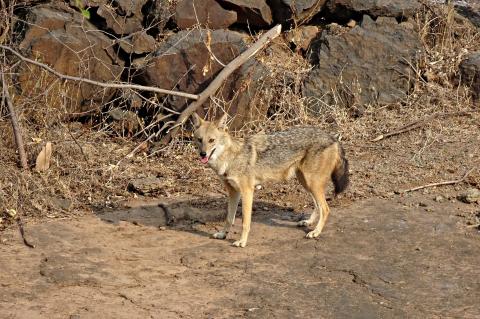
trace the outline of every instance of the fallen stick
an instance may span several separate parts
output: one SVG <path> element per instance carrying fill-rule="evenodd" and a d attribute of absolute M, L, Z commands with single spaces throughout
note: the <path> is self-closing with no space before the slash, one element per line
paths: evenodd
<path fill-rule="evenodd" d="M 84 78 L 67 75 L 58 72 L 52 68 L 47 65 L 31 59 L 25 57 L 18 52 L 11 48 L 0 44 L 0 48 L 9 51 L 15 55 L 23 61 L 40 67 L 60 78 L 67 80 L 82 82 L 106 88 L 113 88 L 132 89 L 144 91 L 148 91 L 163 94 L 174 95 L 183 97 L 194 100 L 196 100 L 200 97 L 198 95 L 182 92 L 163 89 L 147 86 L 138 85 L 120 82 L 121 83 L 108 83 L 100 82 Z"/>
<path fill-rule="evenodd" d="M 16 113 L 14 108 L 12 102 L 7 86 L 6 80 L 5 79 L 5 75 L 2 70 L 1 78 L 2 76 L 3 97 L 6 102 L 10 116 L 16 145 L 18 150 L 21 166 L 24 170 L 28 170 L 28 164 L 27 159 L 20 127 Z"/>
<path fill-rule="evenodd" d="M 420 186 L 405 190 L 399 192 L 400 194 L 414 191 L 431 187 L 439 186 L 456 184 L 465 181 L 466 177 L 475 169 L 473 168 L 469 170 L 460 178 L 461 179 L 446 181 L 442 182 L 432 183 Z"/>
<path fill-rule="evenodd" d="M 277 25 L 271 29 L 260 37 L 254 44 L 234 59 L 224 68 L 208 86 L 207 88 L 198 95 L 198 99 L 190 104 L 180 115 L 175 124 L 168 130 L 166 135 L 161 139 L 160 143 L 164 145 L 168 143 L 176 133 L 181 125 L 183 125 L 190 115 L 200 107 L 212 95 L 213 95 L 226 79 L 227 77 L 254 55 L 268 43 L 279 35 L 281 31 L 281 25 Z"/>
<path fill-rule="evenodd" d="M 452 112 L 450 113 L 438 113 L 423 119 L 415 121 L 401 127 L 396 130 L 389 133 L 382 134 L 370 141 L 373 142 L 377 142 L 386 138 L 404 133 L 421 127 L 423 126 L 429 121 L 433 120 L 433 119 L 441 117 L 441 118 L 451 116 L 463 116 L 471 114 L 468 112 Z"/>
<path fill-rule="evenodd" d="M 21 217 L 17 217 L 16 219 L 18 227 L 19 227 L 19 231 L 21 235 L 23 241 L 26 246 L 30 248 L 35 248 L 35 245 L 31 243 L 26 239 L 25 235 L 24 226 L 23 228 L 23 223 L 20 218 Z"/>
<path fill-rule="evenodd" d="M 473 228 L 480 227 L 480 223 L 477 224 L 469 225 L 465 226 L 468 228 Z"/>

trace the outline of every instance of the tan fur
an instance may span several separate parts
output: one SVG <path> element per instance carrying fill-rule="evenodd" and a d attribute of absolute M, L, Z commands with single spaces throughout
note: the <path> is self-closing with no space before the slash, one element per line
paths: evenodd
<path fill-rule="evenodd" d="M 238 139 L 231 136 L 225 129 L 226 116 L 215 122 L 210 122 L 203 120 L 195 114 L 194 118 L 195 130 L 194 135 L 195 141 L 200 153 L 204 152 L 209 159 L 208 164 L 218 175 L 223 182 L 229 195 L 227 216 L 224 230 L 213 235 L 214 238 L 225 239 L 233 223 L 239 200 L 242 199 L 243 228 L 240 240 L 233 242 L 234 246 L 245 247 L 250 229 L 254 186 L 267 181 L 283 181 L 295 176 L 306 190 L 311 194 L 316 208 L 309 219 L 299 222 L 299 226 L 311 226 L 315 224 L 314 229 L 307 234 L 307 238 L 317 237 L 322 231 L 329 213 L 329 208 L 325 198 L 325 189 L 328 181 L 334 173 L 342 170 L 348 170 L 348 164 L 343 157 L 343 152 L 337 140 L 315 127 L 298 127 L 283 131 L 270 134 L 260 133 L 244 139 Z M 347 172 L 342 172 L 345 176 L 345 187 L 348 180 Z"/>

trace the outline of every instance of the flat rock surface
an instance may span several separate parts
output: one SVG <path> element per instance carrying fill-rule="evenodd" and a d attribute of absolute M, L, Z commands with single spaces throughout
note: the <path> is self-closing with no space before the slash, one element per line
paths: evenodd
<path fill-rule="evenodd" d="M 304 229 L 295 227 L 299 214 L 271 204 L 257 203 L 263 209 L 255 210 L 249 244 L 244 250 L 229 245 L 239 234 L 241 221 L 237 219 L 234 232 L 225 242 L 208 238 L 220 225 L 213 223 L 175 226 L 167 229 L 156 227 L 154 209 L 147 222 L 111 221 L 116 212 L 81 217 L 76 220 L 59 220 L 26 227 L 27 238 L 37 246 L 34 250 L 24 246 L 16 231 L 11 230 L 1 234 L 0 255 L 0 313 L 3 318 L 136 318 L 427 318 L 449 317 L 477 318 L 480 311 L 480 276 L 479 261 L 480 239 L 478 230 L 466 227 L 456 212 L 467 205 L 459 202 L 428 203 L 429 211 L 408 205 L 405 198 L 395 197 L 389 200 L 375 199 L 357 202 L 349 206 L 333 207 L 329 222 L 319 240 L 306 240 Z M 221 218 L 222 209 L 205 209 Z M 157 209 L 158 222 L 164 221 L 164 212 Z M 189 210 L 191 201 L 175 205 Z M 221 203 L 222 199 L 212 197 L 211 201 Z"/>

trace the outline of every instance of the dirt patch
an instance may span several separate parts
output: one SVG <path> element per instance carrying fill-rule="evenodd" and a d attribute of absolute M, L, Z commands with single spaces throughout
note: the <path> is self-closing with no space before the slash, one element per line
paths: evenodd
<path fill-rule="evenodd" d="M 136 224 L 128 222 L 108 223 L 108 212 L 99 213 L 99 217 L 86 216 L 76 220 L 59 220 L 27 227 L 29 239 L 38 245 L 34 250 L 25 247 L 14 230 L 2 233 L 0 312 L 8 318 L 92 318 L 100 315 L 105 318 L 230 318 L 234 317 L 255 318 L 275 317 L 286 318 L 352 318 L 352 314 L 357 318 L 453 317 L 474 318 L 479 312 L 480 287 L 477 252 L 480 248 L 478 231 L 465 227 L 463 218 L 455 215 L 472 209 L 470 205 L 460 203 L 428 201 L 421 206 L 411 205 L 425 200 L 423 196 L 395 196 L 389 200 L 374 199 L 361 201 L 333 209 L 331 217 L 323 234 L 318 240 L 306 240 L 304 231 L 294 225 L 299 215 L 290 210 L 260 202 L 265 208 L 255 214 L 249 244 L 245 249 L 230 247 L 233 238 L 238 237 L 241 223 L 237 222 L 232 237 L 225 241 L 208 238 L 219 223 L 183 223 L 161 231 L 156 226 L 163 223 L 163 212 L 159 211 L 147 220 L 138 218 Z M 170 202 L 178 209 L 197 209 L 182 200 Z M 138 211 L 129 218 L 142 217 Z"/>

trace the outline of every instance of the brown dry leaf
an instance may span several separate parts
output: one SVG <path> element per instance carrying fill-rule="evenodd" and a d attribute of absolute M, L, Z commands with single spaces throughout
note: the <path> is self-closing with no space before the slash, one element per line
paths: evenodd
<path fill-rule="evenodd" d="M 51 142 L 47 142 L 45 146 L 42 149 L 38 156 L 37 155 L 36 163 L 35 167 L 36 171 L 40 172 L 48 170 L 50 166 L 50 163 L 52 151 L 52 146 Z"/>

